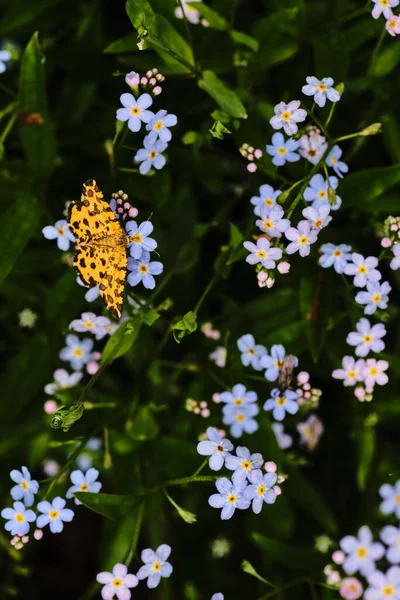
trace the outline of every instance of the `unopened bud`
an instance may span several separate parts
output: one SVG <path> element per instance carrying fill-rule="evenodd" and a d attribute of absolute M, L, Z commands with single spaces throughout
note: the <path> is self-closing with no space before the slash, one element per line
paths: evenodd
<path fill-rule="evenodd" d="M 125 75 L 125 80 L 126 84 L 132 88 L 136 88 L 139 86 L 140 80 L 140 76 L 137 72 L 133 71 L 130 72 Z"/>
<path fill-rule="evenodd" d="M 382 132 L 381 131 L 382 123 L 374 123 L 364 129 L 360 132 L 360 135 L 365 136 L 375 135 Z"/>
<path fill-rule="evenodd" d="M 335 192 L 331 186 L 329 184 L 328 189 L 328 201 L 331 206 L 332 206 L 336 204 L 336 196 Z"/>
<path fill-rule="evenodd" d="M 286 201 L 290 194 L 291 190 L 289 189 L 290 190 L 283 191 L 277 198 L 277 202 L 278 204 L 282 204 Z"/>
<path fill-rule="evenodd" d="M 345 87 L 344 83 L 340 82 L 335 88 L 341 96 L 343 95 L 345 88 Z"/>
<path fill-rule="evenodd" d="M 286 274 L 289 272 L 290 268 L 290 263 L 286 261 L 283 261 L 279 263 L 277 267 L 279 273 L 282 274 Z"/>

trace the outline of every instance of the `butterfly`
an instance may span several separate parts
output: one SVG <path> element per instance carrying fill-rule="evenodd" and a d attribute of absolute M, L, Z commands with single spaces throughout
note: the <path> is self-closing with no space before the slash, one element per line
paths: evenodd
<path fill-rule="evenodd" d="M 90 287 L 98 286 L 106 308 L 117 318 L 121 316 L 127 265 L 126 247 L 134 239 L 128 237 L 109 205 L 105 200 L 94 179 L 89 179 L 83 185 L 82 193 L 80 201 L 74 201 L 70 204 L 67 217 L 70 230 L 76 239 L 74 265 L 84 284 Z"/>

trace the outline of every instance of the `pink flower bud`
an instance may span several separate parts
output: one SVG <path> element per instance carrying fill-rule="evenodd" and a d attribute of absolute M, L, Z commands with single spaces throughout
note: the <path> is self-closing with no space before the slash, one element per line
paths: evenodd
<path fill-rule="evenodd" d="M 340 550 L 336 550 L 332 555 L 332 559 L 334 563 L 338 565 L 342 565 L 344 561 L 345 557 L 345 554 Z"/>
<path fill-rule="evenodd" d="M 129 213 L 128 213 L 130 217 L 135 218 L 138 214 L 138 209 L 133 207 L 129 210 Z"/>
<path fill-rule="evenodd" d="M 152 77 L 153 73 L 152 70 L 148 70 L 146 73 L 146 76 L 148 79 Z"/>
<path fill-rule="evenodd" d="M 212 401 L 213 399 L 214 403 L 218 403 L 217 404 L 221 403 L 221 395 L 218 393 L 214 393 L 212 396 Z"/>
<path fill-rule="evenodd" d="M 357 578 L 354 577 L 344 578 L 341 584 L 340 593 L 341 597 L 347 600 L 356 600 L 362 596 L 363 592 L 363 586 Z"/>
<path fill-rule="evenodd" d="M 282 492 L 281 488 L 277 485 L 275 485 L 274 487 L 273 485 L 273 489 L 277 496 L 281 495 L 282 493 Z"/>
<path fill-rule="evenodd" d="M 137 73 L 133 71 L 127 73 L 125 77 L 125 81 L 131 88 L 135 88 L 138 87 L 140 81 L 140 77 L 138 73 Z"/>
<path fill-rule="evenodd" d="M 391 225 L 390 229 L 393 231 L 397 231 L 398 228 L 396 224 L 392 224 L 394 225 Z"/>
<path fill-rule="evenodd" d="M 158 86 L 154 87 L 154 88 L 152 92 L 154 96 L 157 96 L 161 94 L 162 90 L 161 86 Z"/>
<path fill-rule="evenodd" d="M 263 154 L 263 153 L 260 149 L 256 149 L 254 152 L 254 156 L 258 159 L 262 158 Z"/>
<path fill-rule="evenodd" d="M 254 159 L 254 155 L 251 153 L 249 153 L 247 157 L 249 161 L 253 161 Z"/>
<path fill-rule="evenodd" d="M 204 418 L 206 418 L 210 416 L 210 410 L 208 409 L 203 409 L 201 412 L 201 416 Z"/>
<path fill-rule="evenodd" d="M 87 362 L 86 368 L 89 375 L 93 375 L 97 372 L 99 368 L 99 364 L 97 363 L 98 362 L 92 361 L 88 363 Z"/>
<path fill-rule="evenodd" d="M 200 409 L 199 407 L 195 407 L 193 410 L 194 413 L 196 414 L 200 414 Z"/>
<path fill-rule="evenodd" d="M 252 173 L 256 172 L 257 168 L 256 164 L 254 163 L 249 163 L 247 166 L 247 170 L 251 173 Z"/>
<path fill-rule="evenodd" d="M 305 391 L 306 389 L 307 391 L 311 389 L 311 387 L 310 383 L 306 382 L 308 383 L 304 383 L 303 387 Z"/>
<path fill-rule="evenodd" d="M 266 282 L 267 289 L 268 288 L 272 288 L 275 282 L 275 279 L 274 279 L 270 277 L 269 277 Z"/>
<path fill-rule="evenodd" d="M 26 535 L 21 538 L 22 543 L 26 544 L 26 542 L 27 544 L 29 540 L 29 536 Z"/>
<path fill-rule="evenodd" d="M 140 80 L 140 83 L 143 85 L 147 85 L 148 81 L 146 77 L 142 77 Z"/>
<path fill-rule="evenodd" d="M 202 18 L 201 20 L 201 24 L 202 26 L 207 28 L 208 26 L 209 28 L 209 23 L 206 19 Z"/>
<path fill-rule="evenodd" d="M 333 571 L 328 575 L 327 579 L 327 583 L 331 585 L 333 585 L 339 583 L 341 579 L 340 576 L 339 572 L 335 571 Z"/>
<path fill-rule="evenodd" d="M 255 152 L 254 151 L 254 147 L 250 146 L 248 146 L 248 151 L 251 153 Z"/>
<path fill-rule="evenodd" d="M 34 538 L 39 541 L 40 540 L 43 538 L 43 531 L 40 529 L 36 529 L 33 535 L 34 535 Z"/>
<path fill-rule="evenodd" d="M 279 484 L 283 483 L 286 479 L 283 475 L 279 475 L 277 479 L 278 484 Z"/>
<path fill-rule="evenodd" d="M 384 248 L 389 248 L 392 244 L 392 240 L 391 242 L 390 238 L 384 237 L 386 238 L 382 238 L 381 242 L 381 246 Z"/>
<path fill-rule="evenodd" d="M 267 473 L 268 472 L 272 472 L 272 473 L 276 472 L 277 468 L 277 467 L 276 463 L 272 461 L 269 461 L 265 463 L 264 467 Z"/>
<path fill-rule="evenodd" d="M 93 352 L 92 354 L 93 358 L 97 361 L 100 360 L 102 355 L 101 352 Z"/>
<path fill-rule="evenodd" d="M 290 263 L 286 261 L 283 261 L 279 263 L 277 267 L 279 273 L 282 274 L 286 274 L 289 272 L 290 268 Z"/>
<path fill-rule="evenodd" d="M 309 373 L 304 371 L 303 371 L 299 373 L 298 374 L 297 379 L 300 384 L 304 384 L 308 382 L 310 377 Z"/>
<path fill-rule="evenodd" d="M 46 414 L 53 414 L 57 411 L 58 407 L 58 405 L 56 401 L 54 400 L 47 400 L 44 404 L 44 410 Z"/>
<path fill-rule="evenodd" d="M 366 390 L 362 387 L 361 386 L 357 386 L 354 391 L 354 394 L 357 399 L 361 402 L 363 402 L 365 399 Z"/>
<path fill-rule="evenodd" d="M 125 202 L 128 198 L 128 194 L 125 193 L 122 195 L 122 198 Z"/>
<path fill-rule="evenodd" d="M 257 274 L 257 278 L 259 282 L 263 283 L 267 281 L 268 277 L 268 276 L 267 272 L 263 271 L 261 271 Z"/>
<path fill-rule="evenodd" d="M 200 408 L 207 408 L 207 406 L 208 406 L 206 401 L 201 401 L 199 405 L 200 405 Z"/>
<path fill-rule="evenodd" d="M 163 81 L 164 78 L 162 74 L 158 73 L 156 76 L 156 80 L 159 81 Z"/>
<path fill-rule="evenodd" d="M 152 77 L 149 81 L 150 85 L 155 86 L 156 82 L 156 78 Z"/>
<path fill-rule="evenodd" d="M 304 394 L 304 398 L 309 399 L 311 396 L 310 392 L 305 392 Z"/>

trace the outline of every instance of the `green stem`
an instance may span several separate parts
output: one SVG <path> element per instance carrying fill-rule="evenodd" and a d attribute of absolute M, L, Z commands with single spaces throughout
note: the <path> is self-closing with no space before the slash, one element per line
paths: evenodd
<path fill-rule="evenodd" d="M 381 34 L 378 40 L 371 57 L 368 69 L 368 73 L 370 73 L 371 72 L 375 62 L 375 60 L 386 36 L 387 36 L 386 28 L 384 27 L 383 26 Z"/>
<path fill-rule="evenodd" d="M 107 426 L 105 424 L 104 429 L 104 446 L 105 448 L 103 465 L 105 469 L 108 469 L 112 467 L 112 459 L 110 451 L 109 436 L 109 431 Z"/>
<path fill-rule="evenodd" d="M 197 303 L 195 307 L 193 313 L 197 314 L 203 302 L 209 293 L 216 282 L 219 276 L 218 272 L 215 272 L 213 276 L 202 294 Z"/>
<path fill-rule="evenodd" d="M 19 114 L 15 113 L 10 117 L 1 135 L 0 136 L 0 143 L 2 146 L 6 138 L 10 132 Z"/>
<path fill-rule="evenodd" d="M 344 23 L 355 18 L 364 14 L 367 14 L 368 10 L 369 0 L 368 0 L 367 4 L 365 7 L 357 9 L 344 16 L 340 19 L 339 18 L 339 23 L 343 24 Z"/>
<path fill-rule="evenodd" d="M 209 462 L 209 458 L 207 457 L 195 472 L 193 475 L 193 477 L 195 477 L 199 475 L 199 474 L 204 468 L 208 463 Z"/>
<path fill-rule="evenodd" d="M 143 500 L 140 505 L 139 512 L 137 517 L 130 547 L 124 564 L 125 564 L 128 568 L 136 552 L 136 549 L 143 519 L 145 506 L 145 501 Z"/>
<path fill-rule="evenodd" d="M 169 54 L 176 60 L 186 67 L 194 76 L 198 77 L 202 73 L 198 69 L 191 64 L 176 53 L 170 48 L 152 34 L 149 32 L 147 37 L 149 41 L 161 48 Z"/>
<path fill-rule="evenodd" d="M 185 485 L 189 483 L 196 482 L 213 482 L 220 477 L 218 476 L 191 476 L 168 480 L 160 484 L 155 485 L 144 488 L 143 493 L 148 493 L 146 492 L 151 491 L 177 485 Z"/>
<path fill-rule="evenodd" d="M 17 98 L 17 94 L 14 92 L 7 86 L 1 82 L 0 83 L 0 90 L 4 91 L 5 93 L 9 95 L 15 99 Z"/>
<path fill-rule="evenodd" d="M 181 8 L 184 22 L 187 35 L 188 39 L 192 52 L 195 65 L 197 71 L 197 68 L 198 62 L 197 62 L 195 50 L 193 40 L 191 33 L 189 22 L 187 18 L 187 16 L 185 12 L 182 0 L 177 0 L 177 5 Z"/>

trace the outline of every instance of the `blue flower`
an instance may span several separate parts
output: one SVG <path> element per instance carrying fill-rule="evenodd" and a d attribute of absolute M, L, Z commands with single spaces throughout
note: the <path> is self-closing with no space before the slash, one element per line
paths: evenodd
<path fill-rule="evenodd" d="M 172 114 L 167 114 L 167 110 L 161 110 L 156 113 L 151 121 L 146 125 L 146 130 L 151 132 L 155 132 L 159 139 L 163 142 L 169 142 L 173 136 L 168 128 L 177 125 L 177 116 Z"/>
<path fill-rule="evenodd" d="M 92 302 L 96 300 L 100 295 L 99 285 L 96 285 L 96 286 L 89 288 L 85 294 L 85 300 L 88 302 Z M 85 287 L 87 288 L 86 284 L 81 280 L 79 276 L 77 278 L 77 282 L 80 286 Z"/>
<path fill-rule="evenodd" d="M 303 220 L 298 223 L 297 228 L 293 227 L 288 228 L 285 232 L 286 238 L 292 242 L 286 247 L 287 254 L 292 254 L 298 251 L 300 256 L 304 257 L 309 255 L 311 245 L 317 241 L 318 230 L 311 228 L 309 221 Z"/>
<path fill-rule="evenodd" d="M 72 510 L 64 508 L 66 503 L 64 499 L 60 497 L 57 497 L 53 499 L 52 503 L 45 501 L 39 502 L 37 506 L 38 510 L 43 514 L 37 517 L 37 527 L 42 528 L 48 524 L 52 533 L 61 533 L 64 527 L 63 522 L 70 522 L 74 517 L 74 513 Z"/>
<path fill-rule="evenodd" d="M 334 80 L 330 77 L 324 78 L 320 80 L 313 76 L 306 77 L 307 84 L 302 87 L 303 94 L 310 96 L 314 96 L 314 100 L 319 107 L 324 107 L 327 99 L 333 102 L 336 102 L 340 100 L 340 95 L 338 91 L 333 88 Z"/>
<path fill-rule="evenodd" d="M 235 485 L 225 477 L 216 480 L 216 487 L 219 493 L 210 496 L 208 501 L 209 505 L 215 508 L 222 508 L 221 515 L 221 520 L 227 520 L 231 518 L 237 508 L 242 510 L 248 508 L 250 504 L 250 501 L 244 497 L 245 484 L 241 485 Z"/>
<path fill-rule="evenodd" d="M 263 355 L 267 354 L 266 348 L 262 345 L 256 345 L 254 338 L 251 334 L 245 334 L 237 340 L 237 346 L 241 353 L 241 360 L 243 365 L 247 366 L 251 365 L 254 369 L 258 371 L 262 370 L 260 360 Z"/>
<path fill-rule="evenodd" d="M 150 262 L 150 252 L 143 250 L 142 255 L 140 260 L 136 260 L 130 257 L 128 259 L 128 268 L 131 272 L 127 278 L 129 285 L 133 286 L 137 286 L 141 281 L 146 289 L 154 289 L 156 283 L 153 275 L 158 275 L 162 273 L 163 269 L 163 265 L 161 262 L 157 261 Z"/>
<path fill-rule="evenodd" d="M 224 424 L 231 425 L 230 432 L 233 437 L 238 438 L 242 436 L 243 432 L 250 434 L 254 433 L 258 428 L 258 423 L 253 417 L 259 413 L 259 407 L 254 403 L 239 409 L 233 405 L 228 405 L 223 408 L 223 415 L 224 413 L 223 422 Z"/>
<path fill-rule="evenodd" d="M 386 559 L 392 564 L 400 564 L 400 528 L 395 527 L 392 525 L 387 525 L 381 530 L 380 535 L 381 540 L 389 547 L 386 554 Z"/>
<path fill-rule="evenodd" d="M 300 100 L 294 100 L 287 104 L 283 102 L 278 103 L 274 108 L 275 115 L 269 121 L 271 125 L 274 129 L 281 129 L 282 127 L 287 135 L 293 135 L 297 133 L 298 129 L 297 123 L 305 120 L 307 116 L 306 110 L 300 108 Z"/>
<path fill-rule="evenodd" d="M 259 187 L 259 196 L 254 196 L 249 200 L 254 206 L 254 214 L 260 217 L 260 208 L 264 205 L 268 208 L 272 208 L 276 204 L 276 200 L 278 196 L 282 193 L 280 189 L 275 191 L 269 184 L 265 184 Z"/>
<path fill-rule="evenodd" d="M 244 493 L 245 497 L 249 500 L 252 500 L 252 509 L 255 514 L 259 514 L 262 509 L 263 503 L 272 504 L 276 501 L 276 493 L 272 488 L 277 480 L 277 474 L 271 472 L 263 475 L 261 469 L 257 469 L 251 473 L 250 477 L 251 485 L 248 485 Z"/>
<path fill-rule="evenodd" d="M 95 336 L 97 340 L 101 340 L 107 335 L 112 333 L 115 327 L 108 317 L 100 316 L 96 316 L 96 314 L 91 312 L 86 312 L 81 314 L 81 319 L 75 319 L 70 324 L 68 328 L 80 333 L 84 332 L 91 333 Z"/>
<path fill-rule="evenodd" d="M 10 492 L 13 500 L 23 500 L 24 504 L 28 507 L 32 505 L 34 501 L 34 496 L 37 492 L 39 488 L 39 483 L 35 480 L 31 480 L 31 476 L 29 471 L 24 465 L 21 470 L 13 470 L 9 473 L 11 478 L 17 485 L 12 488 Z"/>
<path fill-rule="evenodd" d="M 211 600 L 224 600 L 224 595 L 221 593 L 215 593 L 211 598 Z"/>
<path fill-rule="evenodd" d="M 173 570 L 172 565 L 168 562 L 166 562 L 171 552 L 171 547 L 166 544 L 162 544 L 154 551 L 150 549 L 146 549 L 142 551 L 141 556 L 142 561 L 145 563 L 139 570 L 137 573 L 138 580 L 142 580 L 148 578 L 147 583 L 147 587 L 151 589 L 156 588 L 160 582 L 161 577 L 169 578 Z"/>
<path fill-rule="evenodd" d="M 324 268 L 328 268 L 333 265 L 336 272 L 340 274 L 343 273 L 346 266 L 351 258 L 351 246 L 345 244 L 335 245 L 331 243 L 326 243 L 328 244 L 323 244 L 320 248 L 322 255 L 319 260 L 319 264 Z"/>
<path fill-rule="evenodd" d="M 293 442 L 293 438 L 289 434 L 285 434 L 284 427 L 281 423 L 274 423 L 270 426 L 274 432 L 278 445 L 280 449 L 286 449 L 292 446 Z"/>
<path fill-rule="evenodd" d="M 53 375 L 53 382 L 45 385 L 44 389 L 45 393 L 49 395 L 53 395 L 59 390 L 67 389 L 76 386 L 79 382 L 83 374 L 80 372 L 75 372 L 70 375 L 65 369 L 56 369 Z"/>
<path fill-rule="evenodd" d="M 276 267 L 276 260 L 280 260 L 282 257 L 282 250 L 279 248 L 271 248 L 268 240 L 264 238 L 259 238 L 256 244 L 247 241 L 242 244 L 250 253 L 246 258 L 246 262 L 252 265 L 260 263 L 264 268 L 273 269 Z"/>
<path fill-rule="evenodd" d="M 341 207 L 342 201 L 339 196 L 335 196 L 335 204 L 329 204 L 328 193 L 328 181 L 323 178 L 321 174 L 317 174 L 312 177 L 304 193 L 304 199 L 308 202 L 313 202 L 313 208 L 317 208 L 323 204 L 328 204 L 331 210 L 336 210 Z M 334 190 L 336 190 L 338 183 L 338 178 L 332 175 L 329 180 L 330 187 Z"/>
<path fill-rule="evenodd" d="M 261 366 L 266 369 L 265 376 L 267 380 L 272 382 L 278 379 L 280 371 L 283 366 L 285 358 L 285 348 L 281 345 L 272 345 L 270 356 L 266 355 L 261 358 Z M 295 367 L 297 367 L 298 363 L 297 357 L 295 357 Z"/>
<path fill-rule="evenodd" d="M 281 237 L 282 233 L 288 229 L 290 225 L 290 220 L 283 218 L 284 212 L 282 207 L 278 205 L 269 208 L 264 205 L 260 210 L 260 219 L 256 221 L 256 225 L 264 232 L 268 234 L 269 237 Z"/>
<path fill-rule="evenodd" d="M 237 384 L 232 387 L 232 392 L 224 392 L 220 394 L 221 401 L 237 409 L 240 409 L 253 403 L 257 401 L 257 396 L 256 392 L 252 391 L 247 392 L 245 386 L 241 384 Z"/>
<path fill-rule="evenodd" d="M 69 248 L 70 242 L 75 242 L 75 238 L 69 229 L 66 220 L 58 220 L 54 226 L 47 226 L 42 229 L 42 232 L 45 238 L 50 240 L 57 239 L 57 245 L 60 250 L 67 251 Z"/>
<path fill-rule="evenodd" d="M 6 64 L 10 59 L 11 61 L 11 53 L 7 50 L 0 50 L 0 73 L 1 73 L 5 72 L 7 67 Z"/>
<path fill-rule="evenodd" d="M 364 314 L 369 315 L 374 314 L 377 308 L 386 309 L 388 304 L 388 295 L 392 288 L 388 282 L 381 283 L 372 281 L 367 281 L 367 291 L 361 291 L 357 293 L 355 300 L 358 304 L 365 305 Z"/>
<path fill-rule="evenodd" d="M 138 226 L 135 221 L 128 221 L 125 228 L 128 235 L 133 238 L 130 244 L 130 250 L 131 256 L 135 259 L 140 259 L 142 255 L 143 250 L 150 252 L 154 250 L 157 246 L 157 242 L 153 238 L 148 237 L 153 230 L 153 224 L 149 221 L 145 221 Z"/>
<path fill-rule="evenodd" d="M 272 137 L 272 145 L 267 145 L 266 147 L 267 153 L 273 157 L 272 161 L 275 166 L 283 166 L 287 162 L 296 162 L 300 159 L 300 155 L 296 151 L 299 147 L 300 142 L 290 138 L 286 142 L 282 133 L 275 133 Z"/>
<path fill-rule="evenodd" d="M 222 438 L 215 428 L 208 427 L 206 433 L 209 440 L 202 440 L 197 446 L 197 452 L 203 456 L 210 456 L 209 465 L 210 468 L 215 471 L 219 471 L 223 466 L 226 459 L 230 451 L 234 449 L 233 444 L 227 438 Z"/>
<path fill-rule="evenodd" d="M 326 158 L 325 162 L 328 166 L 332 167 L 337 175 L 342 178 L 343 174 L 347 173 L 349 169 L 346 163 L 340 161 L 343 152 L 337 144 L 331 150 Z"/>
<path fill-rule="evenodd" d="M 155 169 L 159 170 L 163 168 L 166 162 L 165 158 L 162 154 L 167 148 L 168 144 L 160 140 L 157 140 L 157 136 L 152 133 L 144 137 L 143 144 L 144 148 L 140 149 L 136 154 L 134 158 L 135 162 L 141 162 L 139 170 L 142 175 L 146 174 L 150 170 L 153 165 Z"/>
<path fill-rule="evenodd" d="M 67 346 L 60 351 L 59 358 L 64 361 L 69 361 L 71 366 L 74 370 L 79 371 L 91 358 L 91 353 L 93 346 L 93 340 L 89 339 L 80 340 L 77 336 L 70 334 L 66 336 L 66 342 Z"/>
<path fill-rule="evenodd" d="M 379 492 L 380 496 L 382 497 L 383 501 L 380 505 L 380 510 L 384 515 L 393 514 L 400 520 L 400 503 L 398 500 L 400 497 L 400 479 L 392 486 L 389 484 L 384 484 L 380 487 Z"/>
<path fill-rule="evenodd" d="M 228 469 L 234 471 L 232 478 L 233 483 L 236 485 L 240 485 L 244 483 L 246 479 L 250 479 L 250 476 L 253 471 L 262 467 L 263 461 L 263 456 L 259 453 L 251 454 L 247 447 L 236 447 L 236 456 L 229 454 L 226 458 L 225 464 Z"/>
<path fill-rule="evenodd" d="M 352 536 L 346 536 L 340 540 L 340 547 L 347 555 L 343 563 L 343 568 L 346 574 L 352 575 L 358 571 L 363 575 L 367 576 L 376 570 L 375 561 L 380 559 L 384 556 L 385 550 L 384 546 L 378 542 L 373 543 L 373 537 L 371 531 L 368 526 L 362 526 L 358 532 L 358 537 Z"/>
<path fill-rule="evenodd" d="M 36 516 L 33 510 L 29 509 L 27 510 L 22 502 L 16 501 L 13 505 L 14 508 L 6 508 L 1 511 L 1 516 L 8 521 L 5 524 L 5 529 L 10 532 L 13 536 L 18 534 L 25 535 L 27 534 L 30 528 L 29 523 L 36 521 Z"/>
<path fill-rule="evenodd" d="M 136 132 L 140 130 L 142 122 L 149 123 L 154 116 L 154 112 L 147 110 L 152 105 L 153 101 L 150 95 L 146 93 L 141 95 L 136 101 L 135 97 L 129 93 L 125 93 L 120 96 L 120 100 L 124 108 L 117 109 L 116 118 L 120 121 L 128 121 L 128 127 L 131 131 Z"/>
<path fill-rule="evenodd" d="M 85 492 L 98 493 L 103 485 L 100 482 L 96 481 L 99 475 L 99 471 L 93 468 L 89 468 L 86 473 L 81 472 L 83 471 L 77 470 L 73 471 L 70 475 L 70 479 L 73 484 L 68 490 L 66 494 L 66 498 L 71 499 L 75 492 Z M 75 504 L 79 505 L 82 503 L 75 497 Z"/>
<path fill-rule="evenodd" d="M 345 266 L 344 273 L 347 275 L 354 276 L 353 285 L 356 287 L 365 287 L 368 281 L 372 281 L 375 282 L 380 280 L 382 276 L 376 267 L 378 266 L 378 260 L 376 257 L 370 256 L 366 258 L 360 254 L 356 253 L 352 253 L 351 261 Z"/>
<path fill-rule="evenodd" d="M 291 390 L 287 390 L 283 393 L 278 389 L 276 388 L 271 391 L 271 398 L 264 403 L 264 410 L 268 411 L 272 409 L 273 418 L 278 421 L 282 421 L 285 417 L 287 412 L 292 415 L 297 413 L 299 409 L 299 406 L 297 402 L 297 393 Z"/>

